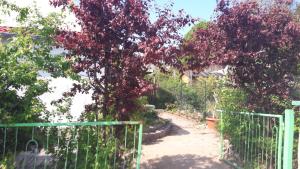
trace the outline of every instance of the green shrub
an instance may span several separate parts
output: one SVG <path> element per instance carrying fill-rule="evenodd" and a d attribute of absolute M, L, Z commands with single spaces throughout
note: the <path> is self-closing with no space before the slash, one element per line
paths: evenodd
<path fill-rule="evenodd" d="M 142 121 L 146 127 L 151 124 L 158 120 L 159 119 L 158 114 L 155 110 L 156 106 L 149 104 L 148 105 L 147 97 L 139 97 L 141 98 L 137 99 L 136 103 L 140 105 L 140 109 L 139 109 L 132 113 L 131 119 L 129 120 L 136 121 Z"/>
<path fill-rule="evenodd" d="M 274 156 L 267 158 L 275 158 L 276 145 L 275 142 L 276 137 L 272 135 L 274 128 L 270 127 L 268 123 L 262 117 L 258 116 L 252 116 L 242 115 L 237 112 L 248 112 L 247 107 L 248 95 L 240 89 L 231 87 L 227 85 L 223 84 L 216 92 L 217 104 L 217 108 L 223 111 L 223 131 L 225 138 L 230 140 L 230 144 L 234 147 L 231 148 L 237 153 L 243 163 L 243 168 L 256 168 L 257 165 L 260 168 L 266 168 L 265 164 L 260 163 L 260 154 L 256 152 L 264 151 Z M 250 154 L 246 150 L 251 144 L 251 149 L 257 151 Z M 270 133 L 266 134 L 259 135 L 256 133 L 265 133 Z M 244 157 L 248 157 L 247 159 Z"/>
<path fill-rule="evenodd" d="M 217 109 L 223 110 L 225 112 L 233 112 L 231 111 L 240 112 L 247 110 L 245 109 L 247 101 L 247 94 L 243 91 L 237 88 L 229 87 L 221 87 L 221 88 L 217 90 L 216 95 L 217 95 L 216 99 L 217 105 Z"/>
<path fill-rule="evenodd" d="M 171 111 L 172 111 L 176 110 L 177 106 L 175 103 L 167 103 L 166 106 L 166 110 Z"/>
<path fill-rule="evenodd" d="M 205 103 L 208 101 L 214 103 L 214 98 L 213 94 L 218 82 L 218 79 L 214 77 L 200 78 L 196 79 L 190 84 L 186 84 L 182 82 L 179 73 L 175 72 L 172 74 L 165 74 L 158 72 L 151 76 L 153 81 L 155 81 L 158 87 L 155 92 L 148 96 L 148 100 L 150 104 L 156 105 L 156 108 L 163 109 L 174 110 L 178 109 L 185 110 L 189 112 L 194 112 L 195 110 L 199 112 L 207 112 Z"/>
<path fill-rule="evenodd" d="M 158 114 L 157 116 L 157 112 L 153 111 L 149 111 L 151 112 L 147 112 L 143 114 L 143 120 L 146 126 L 154 122 L 159 119 Z"/>
<path fill-rule="evenodd" d="M 217 90 L 216 91 L 216 105 L 217 109 L 223 111 L 223 133 L 231 138 L 237 138 L 240 133 L 242 128 L 243 128 L 239 122 L 239 117 L 232 114 L 232 112 L 241 112 L 246 111 L 245 106 L 247 99 L 247 95 L 241 90 L 237 88 L 229 87 L 223 85 Z"/>
<path fill-rule="evenodd" d="M 14 169 L 15 167 L 15 166 L 11 164 L 14 164 L 14 155 L 11 153 L 7 153 L 9 154 L 6 154 L 4 158 L 1 160 L 0 164 L 0 168 L 3 169 Z"/>
<path fill-rule="evenodd" d="M 165 89 L 161 88 L 158 88 L 155 92 L 155 94 L 154 95 L 150 95 L 148 96 L 148 100 L 150 104 L 155 105 L 156 108 L 161 109 L 165 109 L 167 104 L 171 104 L 175 102 L 176 101 L 176 97 L 170 92 Z"/>

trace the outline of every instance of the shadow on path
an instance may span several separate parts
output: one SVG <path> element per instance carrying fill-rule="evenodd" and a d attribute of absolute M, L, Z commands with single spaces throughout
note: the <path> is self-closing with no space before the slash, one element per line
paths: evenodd
<path fill-rule="evenodd" d="M 165 156 L 161 157 L 162 158 L 152 159 L 150 160 L 146 163 L 141 164 L 141 169 L 223 169 L 224 167 L 218 161 L 214 161 L 210 158 L 198 156 L 198 155 L 187 154 L 185 155 Z"/>
<path fill-rule="evenodd" d="M 142 156 L 142 160 L 141 169 L 227 169 L 231 168 L 223 162 L 218 160 L 219 152 L 219 136 L 215 131 L 200 127 L 192 121 L 187 120 L 171 114 L 165 113 L 159 115 L 161 118 L 168 119 L 172 120 L 172 127 L 171 131 L 168 136 L 162 138 L 155 141 L 147 145 L 143 145 Z"/>
<path fill-rule="evenodd" d="M 179 135 L 177 136 L 186 135 L 190 134 L 190 132 L 177 125 L 173 123 L 172 122 L 172 127 L 170 133 L 169 134 L 170 136 L 174 136 Z"/>
<path fill-rule="evenodd" d="M 190 134 L 190 132 L 173 123 L 170 124 L 172 125 L 170 131 L 167 135 L 168 136 L 177 136 L 186 135 Z M 162 139 L 164 138 L 162 138 L 152 141 L 144 143 L 142 144 L 145 145 L 149 145 L 158 144 L 163 141 Z"/>

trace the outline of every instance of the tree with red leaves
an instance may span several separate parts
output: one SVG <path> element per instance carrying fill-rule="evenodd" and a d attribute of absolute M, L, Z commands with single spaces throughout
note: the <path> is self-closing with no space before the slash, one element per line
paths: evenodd
<path fill-rule="evenodd" d="M 179 45 L 182 39 L 178 32 L 181 28 L 192 21 L 190 17 L 185 15 L 181 10 L 178 15 L 173 15 L 170 9 L 157 9 L 158 16 L 155 22 L 151 22 L 149 13 L 151 6 L 152 0 L 81 0 L 78 6 L 67 0 L 51 0 L 52 6 L 68 8 L 74 13 L 81 28 L 81 32 L 75 32 L 68 30 L 64 30 L 59 32 L 57 40 L 60 45 L 69 51 L 70 58 L 74 61 L 73 69 L 77 73 L 84 72 L 88 77 L 90 82 L 86 85 L 80 84 L 75 84 L 69 95 L 73 95 L 78 92 L 87 92 L 92 89 L 93 104 L 86 106 L 87 111 L 96 113 L 95 119 L 98 120 L 101 113 L 104 119 L 108 117 L 120 120 L 128 120 L 131 112 L 137 108 L 136 99 L 145 94 L 153 88 L 151 84 L 143 78 L 147 73 L 149 65 L 153 65 L 162 68 L 166 65 L 178 66 L 180 53 Z"/>
<path fill-rule="evenodd" d="M 253 1 L 249 1 L 232 4 L 223 0 L 218 4 L 217 15 L 215 21 L 211 22 L 207 29 L 198 29 L 191 40 L 184 45 L 185 50 L 188 68 L 201 70 L 206 67 L 213 64 L 222 65 L 229 65 L 231 68 L 230 74 L 235 86 L 242 88 L 249 94 L 249 109 L 257 111 L 265 111 L 271 113 L 280 113 L 284 108 L 275 102 L 285 100 L 290 98 L 290 90 L 293 85 L 293 78 L 295 73 L 297 73 L 297 66 L 299 62 L 300 42 L 300 25 L 295 21 L 292 13 L 286 5 L 275 4 L 270 7 L 262 7 L 257 3 Z"/>

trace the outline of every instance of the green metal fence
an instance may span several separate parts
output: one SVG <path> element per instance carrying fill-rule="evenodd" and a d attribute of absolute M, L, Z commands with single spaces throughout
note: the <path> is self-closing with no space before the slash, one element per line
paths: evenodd
<path fill-rule="evenodd" d="M 142 135 L 143 125 L 138 122 L 116 122 L 89 122 L 67 123 L 33 123 L 0 125 L 0 168 L 3 169 L 87 169 L 103 169 L 140 168 L 141 153 Z"/>
<path fill-rule="evenodd" d="M 223 160 L 236 168 L 255 169 L 292 169 L 293 138 L 294 118 L 294 110 L 286 110 L 284 115 L 280 115 L 257 113 L 253 113 L 241 112 L 237 113 L 229 112 L 221 112 L 221 157 Z"/>

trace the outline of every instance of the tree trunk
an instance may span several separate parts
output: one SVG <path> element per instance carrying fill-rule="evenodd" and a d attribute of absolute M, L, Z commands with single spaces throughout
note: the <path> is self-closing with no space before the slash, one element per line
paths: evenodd
<path fill-rule="evenodd" d="M 102 107 L 103 105 L 102 109 L 103 119 L 106 120 L 106 118 L 109 113 L 108 110 L 109 112 L 109 106 L 108 108 L 109 100 L 109 88 L 110 80 L 111 76 L 109 67 L 110 67 L 109 61 L 108 54 L 109 53 L 105 52 L 105 61 L 104 61 L 106 65 L 105 64 L 104 77 L 104 85 L 103 100 Z"/>

